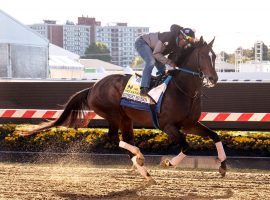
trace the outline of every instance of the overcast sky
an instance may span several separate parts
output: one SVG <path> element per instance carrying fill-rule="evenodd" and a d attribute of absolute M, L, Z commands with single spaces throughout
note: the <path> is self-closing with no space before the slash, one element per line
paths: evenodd
<path fill-rule="evenodd" d="M 48 19 L 57 20 L 57 24 L 63 24 L 66 20 L 70 20 L 76 23 L 78 16 L 83 16 L 94 17 L 104 25 L 110 22 L 127 22 L 129 26 L 143 26 L 150 27 L 150 32 L 161 31 L 168 31 L 171 24 L 176 23 L 185 27 L 190 27 L 197 30 L 197 37 L 203 35 L 206 41 L 210 41 L 213 37 L 216 37 L 214 48 L 216 52 L 223 50 L 231 54 L 237 47 L 241 46 L 244 48 L 251 48 L 256 40 L 262 40 L 266 45 L 270 45 L 270 6 L 267 0 L 250 0 L 246 1 L 238 0 L 227 0 L 223 1 L 217 0 L 169 0 L 165 1 L 139 0 L 132 1 L 128 0 L 78 0 L 74 1 L 52 0 L 0 0 L 0 9 L 7 13 L 19 21 L 25 24 L 41 23 L 43 19 Z"/>

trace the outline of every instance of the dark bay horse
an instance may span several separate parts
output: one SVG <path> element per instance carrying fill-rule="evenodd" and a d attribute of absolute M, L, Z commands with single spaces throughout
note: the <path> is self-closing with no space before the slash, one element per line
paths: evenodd
<path fill-rule="evenodd" d="M 222 176 L 225 176 L 226 170 L 226 156 L 219 136 L 213 131 L 203 125 L 198 121 L 201 114 L 201 90 L 203 86 L 212 87 L 216 85 L 218 78 L 215 68 L 215 54 L 212 48 L 214 40 L 207 44 L 202 38 L 196 43 L 184 60 L 180 60 L 177 64 L 181 67 L 170 72 L 172 79 L 169 83 L 166 90 L 161 107 L 161 111 L 158 115 L 160 129 L 168 135 L 170 140 L 179 143 L 181 147 L 180 154 L 169 160 L 162 161 L 164 166 L 175 166 L 179 164 L 184 157 L 188 154 L 189 146 L 186 140 L 185 134 L 195 134 L 205 137 L 209 137 L 214 141 L 217 148 L 218 158 L 221 163 L 219 170 Z M 134 165 L 143 176 L 148 180 L 153 180 L 144 166 L 144 158 L 139 149 L 134 145 L 133 122 L 139 123 L 143 126 L 152 126 L 152 121 L 151 114 L 148 112 L 120 106 L 120 102 L 123 91 L 131 75 L 110 75 L 97 82 L 90 88 L 81 91 L 73 95 L 67 103 L 63 112 L 59 118 L 40 127 L 27 134 L 29 135 L 53 126 L 64 125 L 70 127 L 79 127 L 78 118 L 83 118 L 85 110 L 94 110 L 94 112 L 108 121 L 109 125 L 109 130 L 108 135 L 110 139 L 119 143 L 119 146 L 127 150 Z M 120 128 L 123 141 L 119 141 L 118 134 Z M 86 118 L 85 125 L 89 122 Z"/>

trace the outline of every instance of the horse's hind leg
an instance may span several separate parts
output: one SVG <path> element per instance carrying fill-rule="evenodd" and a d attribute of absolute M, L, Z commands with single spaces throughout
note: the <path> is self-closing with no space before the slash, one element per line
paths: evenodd
<path fill-rule="evenodd" d="M 119 127 L 117 123 L 112 120 L 109 121 L 108 119 L 109 126 L 108 135 L 109 140 L 111 144 L 118 146 L 120 139 L 119 141 L 119 137 L 118 133 Z"/>
<path fill-rule="evenodd" d="M 137 158 L 141 160 L 140 163 L 142 162 L 142 166 L 144 162 L 144 157 L 141 153 L 138 147 L 135 146 L 133 128 L 133 124 L 131 120 L 127 117 L 124 117 L 121 121 L 120 125 L 120 129 L 122 134 L 123 141 L 120 141 L 119 145 L 123 148 L 127 150 L 128 150 L 128 154 L 130 157 L 131 159 L 133 156 L 137 156 Z"/>
<path fill-rule="evenodd" d="M 219 169 L 220 174 L 224 177 L 226 173 L 227 168 L 226 165 L 226 155 L 220 138 L 217 133 L 208 128 L 199 122 L 197 122 L 196 125 L 189 128 L 185 128 L 183 129 L 185 133 L 190 134 L 195 134 L 204 137 L 210 137 L 215 143 L 216 149 L 217 147 L 218 158 L 221 163 L 221 165 Z"/>
<path fill-rule="evenodd" d="M 132 120 L 130 120 L 126 115 L 121 121 L 120 128 L 121 130 L 123 141 L 120 141 L 119 144 L 120 147 L 125 149 L 128 150 L 128 153 L 134 165 L 142 176 L 146 178 L 151 184 L 155 182 L 147 171 L 145 167 L 144 166 L 144 157 L 142 153 L 140 152 L 139 148 L 135 146 L 133 129 L 133 125 Z"/>
<path fill-rule="evenodd" d="M 186 140 L 186 138 L 184 134 L 178 130 L 178 128 L 172 125 L 169 125 L 165 127 L 163 131 L 169 136 L 169 140 L 175 143 L 180 145 L 181 151 L 178 155 L 172 158 L 171 160 L 167 159 L 163 160 L 161 164 L 164 166 L 176 166 L 180 164 L 181 162 L 186 156 L 188 152 L 189 148 L 189 146 Z"/>

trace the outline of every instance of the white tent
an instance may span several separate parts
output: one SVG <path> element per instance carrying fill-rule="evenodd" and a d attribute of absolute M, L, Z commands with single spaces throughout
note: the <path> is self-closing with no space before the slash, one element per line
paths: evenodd
<path fill-rule="evenodd" d="M 55 56 L 64 56 L 69 58 L 70 59 L 78 61 L 80 57 L 79 55 L 69 51 L 58 46 L 51 43 L 49 45 L 49 54 Z"/>
<path fill-rule="evenodd" d="M 71 52 L 55 45 L 51 44 L 50 43 L 49 54 L 49 70 L 50 72 L 49 77 L 53 79 L 64 79 L 62 78 L 69 79 L 73 79 L 75 78 L 80 79 L 84 78 L 84 66 L 78 62 L 78 61 L 80 57 L 79 55 Z"/>
<path fill-rule="evenodd" d="M 0 11 L 0 71 L 0 77 L 11 78 L 46 78 L 48 74 L 48 49 L 49 43 L 47 39 L 41 36 L 33 30 L 18 21 L 1 10 Z"/>
<path fill-rule="evenodd" d="M 108 72 L 116 72 L 120 73 L 118 72 L 123 72 L 123 67 L 109 63 L 110 62 L 106 62 L 98 59 L 81 59 L 78 61 L 86 67 L 84 68 L 93 69 L 97 69 L 101 67 L 102 67 Z"/>
<path fill-rule="evenodd" d="M 33 46 L 44 47 L 48 47 L 48 41 L 47 39 L 42 37 L 37 33 L 36 32 L 25 25 L 21 23 L 1 10 L 0 11 L 0 39 L 0 43 L 20 44 L 22 45 Z"/>
<path fill-rule="evenodd" d="M 78 62 L 75 61 L 71 59 L 66 56 L 64 56 L 50 55 L 49 61 L 50 73 L 50 78 L 56 79 L 63 78 L 71 79 L 74 78 L 83 78 L 84 76 L 84 66 Z"/>
<path fill-rule="evenodd" d="M 124 74 L 123 67 L 116 65 L 97 59 L 80 59 L 79 62 L 84 65 L 85 69 L 85 78 L 94 80 L 98 80 L 102 78 L 111 74 Z"/>

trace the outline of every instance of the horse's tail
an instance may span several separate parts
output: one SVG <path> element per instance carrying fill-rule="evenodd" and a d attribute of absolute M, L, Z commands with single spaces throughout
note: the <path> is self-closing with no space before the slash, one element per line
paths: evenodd
<path fill-rule="evenodd" d="M 41 131 L 44 130 L 48 129 L 54 126 L 58 126 L 63 125 L 68 127 L 72 127 L 85 126 L 87 125 L 90 119 L 86 118 L 85 117 L 85 111 L 90 109 L 87 100 L 87 98 L 90 94 L 92 88 L 88 88 L 78 92 L 69 98 L 68 102 L 65 105 L 64 110 L 60 116 L 55 120 L 50 122 L 46 122 L 39 125 L 38 127 L 26 132 L 27 133 L 22 133 L 23 136 L 28 136 L 36 134 Z"/>
<path fill-rule="evenodd" d="M 90 95 L 91 88 L 88 88 L 78 92 L 72 96 L 70 98 L 66 104 L 63 112 L 58 119 L 57 119 L 53 122 L 52 126 L 55 126 L 64 125 L 68 127 L 78 127 L 78 125 L 84 125 L 90 120 L 85 118 L 85 111 L 90 109 L 88 105 L 87 99 L 88 95 Z"/>

